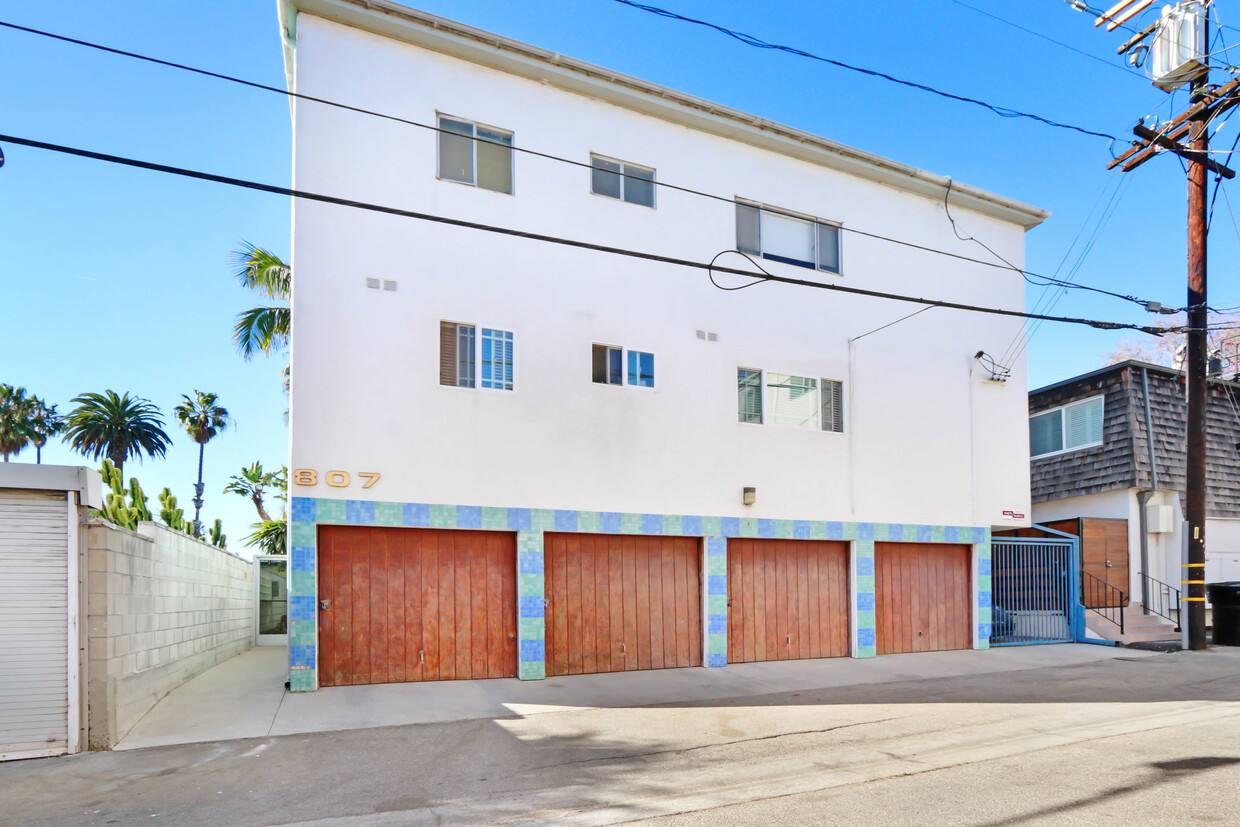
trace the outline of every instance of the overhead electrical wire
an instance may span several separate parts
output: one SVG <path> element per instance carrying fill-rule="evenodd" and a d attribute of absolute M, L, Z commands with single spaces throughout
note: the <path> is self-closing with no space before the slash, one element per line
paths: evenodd
<path fill-rule="evenodd" d="M 786 284 L 848 294 L 1000 316 L 1041 319 L 1108 330 L 1133 330 L 1159 336 L 1176 330 L 1126 323 L 1033 314 L 1024 311 L 974 305 L 967 303 L 890 293 L 863 288 L 807 280 L 721 267 L 712 262 L 702 262 L 493 225 L 365 202 L 146 161 L 8 135 L 0 135 L 0 144 L 8 143 L 125 166 L 312 201 L 519 238 L 700 270 L 712 274 L 717 272 L 770 282 Z"/>
<path fill-rule="evenodd" d="M 1074 280 L 1094 248 L 1103 229 L 1111 220 L 1133 180 L 1132 176 L 1125 176 L 1121 180 L 1086 242 L 1082 247 L 1067 276 L 1068 281 Z M 1041 329 L 1043 322 L 1035 321 L 1020 345 L 1008 361 L 1015 361 L 1025 353 L 1031 340 Z M 1067 294 L 1067 289 L 1052 290 L 1046 305 L 1039 311 L 1048 315 Z"/>
<path fill-rule="evenodd" d="M 1102 188 L 1069 246 L 1064 253 L 1055 269 L 1055 277 L 1059 275 L 1082 235 L 1089 225 L 1110 184 L 1110 179 L 1104 183 Z M 1011 341 L 1000 356 L 1000 361 L 1006 362 L 1015 356 L 1018 347 L 1023 345 L 1036 329 L 1036 322 L 1032 331 L 1028 326 L 1022 326 L 1014 335 Z M 1047 285 L 1043 290 L 1033 308 L 1033 312 L 1043 312 L 1043 305 L 1049 302 L 1049 297 L 1052 293 L 1057 294 L 1067 288 L 1048 289 L 1052 285 Z M 1115 185 L 1116 190 L 1124 179 L 1118 179 Z"/>
<path fill-rule="evenodd" d="M 977 99 L 944 91 L 928 85 L 899 78 L 884 72 L 854 65 L 789 46 L 772 43 L 752 35 L 737 31 L 709 21 L 690 17 L 655 6 L 628 0 L 614 0 L 614 2 L 665 18 L 709 28 L 751 47 L 782 52 L 820 62 L 922 91 L 948 99 L 979 106 L 1005 118 L 1026 118 L 1050 126 L 1110 140 L 1119 140 L 1117 136 L 1057 121 L 1034 114 L 993 104 Z"/>
<path fill-rule="evenodd" d="M 1129 74 L 1144 77 L 1142 73 L 1070 45 L 993 13 L 977 7 L 961 0 L 950 0 L 955 4 L 1044 40 L 1062 47 L 1085 57 Z"/>
<path fill-rule="evenodd" d="M 163 59 L 0 20 L 0 27 L 48 38 L 54 40 L 233 83 L 298 100 L 303 100 L 377 118 L 385 119 L 437 133 L 450 132 L 435 125 L 307 94 L 295 92 L 279 87 Z M 1031 277 L 1055 282 L 1056 279 L 1019 268 L 1007 262 L 1002 264 L 959 254 L 846 226 L 840 224 L 841 231 L 971 263 L 1017 272 L 1027 279 Z M 660 188 L 736 205 L 736 199 L 662 181 L 646 181 Z M 587 169 L 594 169 L 592 164 L 514 145 L 509 147 L 512 151 Z M 1065 289 L 1079 289 L 1125 299 L 1144 306 L 1150 304 L 1146 300 L 1123 296 L 1104 289 L 1080 284 L 1061 282 Z M 450 131 L 451 136 L 469 138 L 475 141 L 487 140 Z M 774 213 L 780 210 L 767 208 Z"/>

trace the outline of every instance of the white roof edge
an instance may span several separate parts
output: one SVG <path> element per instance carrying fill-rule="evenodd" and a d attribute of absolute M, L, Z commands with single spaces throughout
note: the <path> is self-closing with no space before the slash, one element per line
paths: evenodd
<path fill-rule="evenodd" d="M 545 83 L 696 129 L 815 163 L 923 196 L 943 200 L 950 184 L 951 203 L 1032 230 L 1050 215 L 1048 211 L 798 130 L 714 103 L 394 3 L 389 0 L 277 0 L 287 80 L 292 89 L 297 12 L 303 12 Z"/>

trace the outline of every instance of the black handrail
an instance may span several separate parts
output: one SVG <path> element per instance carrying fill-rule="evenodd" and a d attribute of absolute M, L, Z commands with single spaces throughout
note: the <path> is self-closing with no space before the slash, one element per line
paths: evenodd
<path fill-rule="evenodd" d="M 1124 634 L 1124 608 L 1128 602 L 1128 593 L 1085 571 L 1081 571 L 1082 601 L 1085 608 L 1096 612 L 1104 618 L 1118 625 L 1120 634 Z"/>
<path fill-rule="evenodd" d="M 1147 575 L 1140 573 L 1144 583 L 1144 592 L 1146 596 L 1145 611 L 1160 616 L 1176 625 L 1175 631 L 1181 631 L 1180 622 L 1181 590 Z M 1175 612 L 1174 617 L 1170 612 Z"/>

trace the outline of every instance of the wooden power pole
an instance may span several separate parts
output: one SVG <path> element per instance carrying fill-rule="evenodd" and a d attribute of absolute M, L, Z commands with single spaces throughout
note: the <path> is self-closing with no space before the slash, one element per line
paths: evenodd
<path fill-rule="evenodd" d="M 1213 119 L 1240 103 L 1240 77 L 1218 87 L 1210 87 L 1207 55 L 1191 82 L 1189 107 L 1182 114 L 1155 130 L 1138 123 L 1133 132 L 1139 140 L 1107 166 L 1129 172 L 1161 152 L 1171 152 L 1187 160 L 1188 202 L 1187 262 L 1188 266 L 1186 374 L 1187 391 L 1186 518 L 1188 533 L 1188 561 L 1184 567 L 1182 606 L 1187 608 L 1188 648 L 1201 650 L 1207 647 L 1205 623 L 1206 473 L 1206 415 L 1208 381 L 1207 238 L 1208 234 L 1207 171 L 1231 180 L 1236 173 L 1208 157 L 1208 126 Z M 1107 23 L 1109 31 L 1150 4 L 1123 0 L 1099 18 L 1096 25 Z M 1159 32 L 1156 23 L 1120 47 L 1121 54 L 1132 49 L 1142 40 Z M 1208 22 L 1204 39 L 1208 53 Z"/>

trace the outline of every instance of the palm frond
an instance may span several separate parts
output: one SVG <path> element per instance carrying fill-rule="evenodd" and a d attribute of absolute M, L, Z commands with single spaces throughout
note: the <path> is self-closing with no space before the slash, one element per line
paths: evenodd
<path fill-rule="evenodd" d="M 274 253 L 243 240 L 240 247 L 232 252 L 233 262 L 236 268 L 234 273 L 239 282 L 246 288 L 258 291 L 273 299 L 288 300 L 291 294 L 291 268 Z"/>
<path fill-rule="evenodd" d="M 289 307 L 256 307 L 238 314 L 234 329 L 234 341 L 243 357 L 248 360 L 258 353 L 269 355 L 288 346 L 291 330 L 291 311 Z"/>

